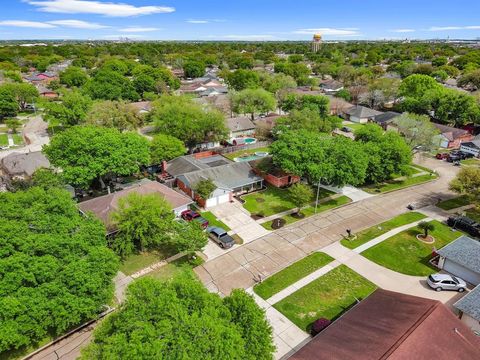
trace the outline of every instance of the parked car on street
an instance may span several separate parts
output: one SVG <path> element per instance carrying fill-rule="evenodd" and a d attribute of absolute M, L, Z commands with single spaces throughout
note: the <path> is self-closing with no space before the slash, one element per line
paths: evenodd
<path fill-rule="evenodd" d="M 218 244 L 221 248 L 226 249 L 231 248 L 235 243 L 234 239 L 231 236 L 227 234 L 227 231 L 222 228 L 218 227 L 208 227 L 207 230 L 208 233 L 210 238 Z"/>
<path fill-rule="evenodd" d="M 449 217 L 447 220 L 447 225 L 455 229 L 463 230 L 473 237 L 480 237 L 480 224 L 476 222 L 476 221 L 465 216 L 457 216 L 453 217 Z"/>
<path fill-rule="evenodd" d="M 353 129 L 350 128 L 346 126 L 345 126 L 340 129 L 344 132 L 350 133 L 353 132 Z"/>
<path fill-rule="evenodd" d="M 447 158 L 449 154 L 447 153 L 437 153 L 436 155 L 436 159 L 442 160 L 447 159 Z"/>
<path fill-rule="evenodd" d="M 457 277 L 447 274 L 436 273 L 438 274 L 433 274 L 427 277 L 427 284 L 433 289 L 437 291 L 448 290 L 456 291 L 460 292 L 464 292 L 467 286 L 465 281 Z"/>
<path fill-rule="evenodd" d="M 209 222 L 199 214 L 196 212 L 192 210 L 186 210 L 181 213 L 181 218 L 185 220 L 186 221 L 194 221 L 200 224 L 203 229 L 207 228 L 209 224 Z"/>

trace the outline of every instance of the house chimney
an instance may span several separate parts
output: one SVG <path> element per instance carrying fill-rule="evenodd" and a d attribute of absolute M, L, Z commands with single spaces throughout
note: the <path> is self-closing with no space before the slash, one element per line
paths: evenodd
<path fill-rule="evenodd" d="M 167 171 L 167 163 L 164 159 L 161 164 L 162 173 L 166 173 Z"/>

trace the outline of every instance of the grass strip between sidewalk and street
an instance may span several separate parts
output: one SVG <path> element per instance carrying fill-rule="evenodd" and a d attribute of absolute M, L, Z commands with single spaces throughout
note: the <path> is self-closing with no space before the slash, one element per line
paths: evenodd
<path fill-rule="evenodd" d="M 284 289 L 331 262 L 334 260 L 331 256 L 321 252 L 315 252 L 294 263 L 277 273 L 271 276 L 254 286 L 254 292 L 264 299 L 267 299 Z"/>

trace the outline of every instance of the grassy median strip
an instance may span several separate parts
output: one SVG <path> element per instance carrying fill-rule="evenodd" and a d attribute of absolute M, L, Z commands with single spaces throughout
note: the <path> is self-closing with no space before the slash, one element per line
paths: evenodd
<path fill-rule="evenodd" d="M 397 272 L 409 275 L 418 276 L 427 276 L 439 270 L 429 264 L 432 254 L 433 248 L 440 249 L 463 234 L 458 231 L 452 231 L 451 228 L 435 220 L 430 222 L 436 228 L 428 233 L 435 238 L 435 242 L 431 244 L 427 244 L 417 239 L 416 235 L 424 232 L 417 227 L 406 230 L 360 253 L 370 260 L 380 265 Z"/>
<path fill-rule="evenodd" d="M 357 236 L 355 240 L 342 239 L 341 242 L 342 245 L 350 249 L 354 249 L 361 245 L 398 227 L 426 218 L 426 216 L 420 213 L 416 212 L 409 212 L 400 215 L 389 220 L 364 230 L 355 234 Z"/>
<path fill-rule="evenodd" d="M 470 204 L 471 202 L 469 197 L 465 195 L 463 195 L 458 197 L 446 200 L 439 202 L 436 206 L 444 210 L 451 210 L 460 207 L 465 206 Z"/>
<path fill-rule="evenodd" d="M 343 264 L 334 269 L 277 303 L 273 306 L 288 318 L 300 328 L 308 332 L 311 324 L 319 318 L 326 318 L 330 320 L 334 320 L 341 315 L 359 300 L 361 300 L 365 298 L 376 289 L 375 285 L 352 270 Z"/>
<path fill-rule="evenodd" d="M 279 272 L 266 279 L 259 284 L 255 285 L 254 290 L 258 295 L 264 299 L 267 299 L 289 286 L 324 266 L 334 260 L 333 258 L 326 254 L 321 252 L 315 252 L 296 262 Z"/>
<path fill-rule="evenodd" d="M 381 193 L 397 190 L 412 186 L 417 185 L 436 179 L 438 176 L 432 173 L 433 174 L 428 174 L 417 176 L 412 177 L 408 177 L 402 180 L 392 180 L 384 183 L 369 185 L 361 188 L 365 191 L 372 194 Z"/>

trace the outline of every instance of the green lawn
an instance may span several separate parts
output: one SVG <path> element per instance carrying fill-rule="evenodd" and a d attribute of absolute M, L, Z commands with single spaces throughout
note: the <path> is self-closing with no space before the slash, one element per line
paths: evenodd
<path fill-rule="evenodd" d="M 341 125 L 349 128 L 353 130 L 354 131 L 355 131 L 365 126 L 365 124 L 357 123 L 346 123 Z"/>
<path fill-rule="evenodd" d="M 315 252 L 296 262 L 279 272 L 266 279 L 260 283 L 254 286 L 254 290 L 258 295 L 264 299 L 268 299 L 275 294 L 308 275 L 334 260 L 334 259 L 325 253 Z"/>
<path fill-rule="evenodd" d="M 268 186 L 266 190 L 258 191 L 241 197 L 245 201 L 243 205 L 251 214 L 261 214 L 266 217 L 288 210 L 295 208 L 295 204 L 291 200 L 288 189 L 282 189 L 271 186 Z M 321 188 L 320 189 L 319 199 L 332 195 L 333 193 L 325 189 Z M 316 198 L 316 191 L 313 191 L 311 202 L 314 202 Z"/>
<path fill-rule="evenodd" d="M 8 135 L 6 134 L 0 134 L 0 146 L 8 146 Z"/>
<path fill-rule="evenodd" d="M 23 145 L 24 142 L 23 139 L 22 135 L 18 134 L 12 134 L 12 138 L 15 145 Z"/>
<path fill-rule="evenodd" d="M 143 252 L 145 253 L 135 254 L 131 255 L 121 263 L 119 270 L 126 275 L 130 275 L 142 269 L 160 261 L 168 257 L 167 256 L 158 252 Z"/>
<path fill-rule="evenodd" d="M 277 303 L 273 306 L 300 328 L 308 332 L 311 323 L 320 318 L 326 318 L 330 320 L 334 320 L 356 303 L 356 299 L 361 300 L 365 298 L 376 289 L 375 285 L 352 270 L 345 265 L 341 265 Z"/>
<path fill-rule="evenodd" d="M 259 148 L 251 149 L 247 149 L 238 151 L 231 153 L 227 153 L 223 154 L 223 156 L 228 158 L 228 159 L 232 160 L 237 157 L 239 157 L 245 154 L 252 154 L 256 152 L 270 152 L 270 151 L 269 147 L 261 147 Z"/>
<path fill-rule="evenodd" d="M 435 238 L 434 244 L 426 244 L 416 239 L 416 235 L 424 232 L 417 227 L 412 228 L 402 232 L 362 252 L 363 256 L 376 263 L 390 269 L 404 274 L 418 276 L 426 276 L 439 271 L 428 263 L 431 257 L 433 247 L 439 249 L 462 235 L 459 231 L 453 231 L 447 226 L 435 220 L 431 222 L 435 226 L 435 230 L 429 233 Z"/>
<path fill-rule="evenodd" d="M 466 216 L 478 222 L 480 222 L 480 211 L 475 208 L 472 208 L 465 211 Z"/>
<path fill-rule="evenodd" d="M 474 158 L 468 158 L 470 159 L 465 159 L 460 161 L 461 164 L 464 165 L 472 166 L 473 165 L 480 165 L 480 161 L 478 159 Z"/>
<path fill-rule="evenodd" d="M 317 209 L 317 214 L 322 212 L 351 202 L 351 199 L 346 196 L 342 195 L 342 196 L 319 203 Z M 304 208 L 301 212 L 304 216 L 303 218 L 299 218 L 291 215 L 287 215 L 280 218 L 284 219 L 286 221 L 286 225 L 290 224 L 307 217 L 311 216 L 315 214 L 315 206 L 314 205 Z M 272 226 L 273 220 L 260 224 L 268 230 L 272 230 Z"/>
<path fill-rule="evenodd" d="M 227 231 L 231 230 L 226 224 L 221 221 L 217 219 L 215 215 L 209 211 L 205 211 L 200 213 L 202 217 L 204 217 L 209 222 L 209 226 L 214 226 L 222 228 Z"/>
<path fill-rule="evenodd" d="M 395 228 L 420 220 L 427 216 L 417 212 L 407 212 L 382 223 L 369 228 L 355 234 L 357 237 L 356 239 L 351 241 L 347 239 L 342 239 L 341 244 L 349 249 L 353 249 Z"/>
<path fill-rule="evenodd" d="M 464 195 L 458 197 L 446 200 L 439 202 L 436 206 L 444 210 L 449 210 L 464 206 L 469 205 L 471 202 L 468 196 Z"/>
<path fill-rule="evenodd" d="M 432 180 L 437 178 L 439 176 L 435 175 L 426 174 L 420 176 L 412 177 L 408 177 L 403 180 L 394 180 L 388 181 L 384 183 L 369 185 L 362 187 L 363 190 L 369 193 L 382 193 L 397 190 L 415 185 L 421 184 Z"/>
<path fill-rule="evenodd" d="M 198 257 L 196 259 L 192 259 L 186 256 L 183 257 L 165 265 L 145 275 L 162 281 L 166 281 L 173 278 L 173 277 L 180 276 L 187 273 L 190 275 L 194 274 L 192 270 L 194 266 L 195 267 L 203 263 L 202 259 Z"/>

